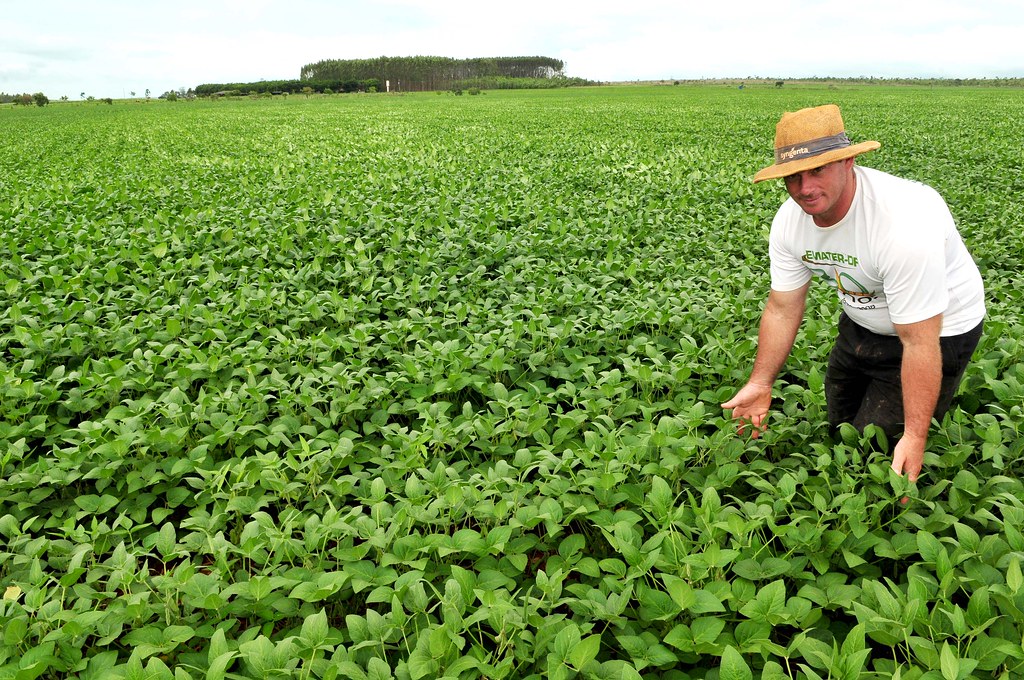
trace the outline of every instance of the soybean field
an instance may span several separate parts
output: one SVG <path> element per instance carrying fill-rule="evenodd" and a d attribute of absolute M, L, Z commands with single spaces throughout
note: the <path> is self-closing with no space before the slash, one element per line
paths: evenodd
<path fill-rule="evenodd" d="M 1024 678 L 1024 297 L 1020 283 L 1024 253 L 1024 95 L 1019 89 L 850 85 L 734 88 L 709 84 L 453 94 L 361 95 L 0 107 L 0 678 L 152 679 L 345 678 L 360 680 L 460 678 L 859 679 Z M 889 443 L 875 431 L 827 433 L 822 379 L 839 309 L 832 290 L 816 284 L 764 438 L 741 437 L 719 406 L 747 379 L 768 282 L 767 227 L 786 194 L 780 181 L 753 185 L 753 173 L 771 163 L 775 124 L 783 111 L 839 103 L 851 138 L 883 144 L 857 162 L 930 184 L 944 195 L 986 282 L 986 331 L 949 415 L 933 424 L 924 474 L 915 486 L 891 472 Z"/>

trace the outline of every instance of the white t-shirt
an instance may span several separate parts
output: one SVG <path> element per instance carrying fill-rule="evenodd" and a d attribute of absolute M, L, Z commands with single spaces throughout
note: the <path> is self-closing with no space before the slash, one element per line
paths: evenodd
<path fill-rule="evenodd" d="M 893 323 L 911 324 L 943 313 L 942 336 L 958 335 L 974 328 L 985 316 L 984 291 L 980 273 L 963 242 L 944 199 L 931 187 L 869 168 L 854 166 L 857 184 L 855 197 L 847 215 L 837 224 L 822 229 L 791 198 L 782 205 L 772 223 L 769 242 L 771 288 L 780 291 L 797 290 L 816 274 L 833 284 L 844 309 L 853 321 L 873 332 L 885 335 L 896 335 Z"/>

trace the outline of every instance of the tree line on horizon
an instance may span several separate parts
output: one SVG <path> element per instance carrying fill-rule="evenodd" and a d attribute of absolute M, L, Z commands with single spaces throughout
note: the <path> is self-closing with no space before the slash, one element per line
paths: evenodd
<path fill-rule="evenodd" d="M 316 81 L 289 79 L 240 83 L 208 83 L 195 86 L 194 91 L 196 96 L 235 95 L 255 94 L 260 95 L 280 94 L 327 93 L 376 92 L 383 86 L 376 79 L 343 81 L 341 80 L 320 80 Z"/>
<path fill-rule="evenodd" d="M 436 91 L 489 83 L 499 88 L 504 81 L 522 80 L 574 84 L 576 79 L 567 79 L 564 74 L 564 62 L 555 58 L 540 56 L 496 57 L 461 59 L 433 56 L 392 57 L 383 56 L 369 59 L 340 59 L 324 60 L 303 66 L 300 71 L 300 79 L 306 81 L 346 81 L 377 80 L 389 91 Z M 505 86 L 514 86 L 510 81 Z"/>
<path fill-rule="evenodd" d="M 38 92 L 31 94 L 26 93 L 20 94 L 8 94 L 4 92 L 0 92 L 0 104 L 6 104 L 11 103 L 18 105 L 30 106 L 34 104 L 40 107 L 46 106 L 50 100 L 44 93 Z"/>
<path fill-rule="evenodd" d="M 247 95 L 371 92 L 384 91 L 390 85 L 391 91 L 456 90 L 461 88 L 496 89 L 551 88 L 602 83 L 564 76 L 564 62 L 546 57 L 513 57 L 458 60 L 442 57 L 380 57 L 373 59 L 345 60 L 327 60 L 302 67 L 300 79 L 231 83 L 212 83 L 199 85 L 192 89 L 180 88 L 160 95 L 160 100 L 224 94 Z M 772 77 L 755 75 L 742 78 L 736 77 L 693 79 L 667 78 L 652 82 L 693 85 L 784 83 L 857 84 L 962 87 L 1024 87 L 1024 77 L 985 77 L 955 78 L 859 76 L 855 77 L 817 76 L 779 79 Z M 0 91 L 0 105 L 12 104 L 46 106 L 51 101 L 43 92 L 15 94 Z M 82 92 L 81 99 L 112 104 L 113 98 L 97 99 Z M 61 96 L 60 102 L 69 102 L 68 96 Z M 429 65 L 437 65 L 437 70 L 431 71 Z M 145 95 L 148 101 L 151 92 L 147 89 Z"/>
<path fill-rule="evenodd" d="M 368 92 L 459 91 L 463 89 L 498 89 L 547 88 L 594 84 L 584 79 L 565 77 L 563 61 L 548 57 L 504 57 L 461 59 L 428 56 L 406 57 L 382 57 L 369 59 L 327 60 L 302 66 L 299 79 L 264 81 L 249 83 L 209 83 L 196 86 L 195 95 L 202 96 L 253 94 L 291 94 Z"/>

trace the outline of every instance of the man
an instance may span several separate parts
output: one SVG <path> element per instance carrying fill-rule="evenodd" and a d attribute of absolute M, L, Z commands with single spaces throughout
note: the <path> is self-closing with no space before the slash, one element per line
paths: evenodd
<path fill-rule="evenodd" d="M 765 429 L 773 384 L 790 352 L 800 324 L 811 279 L 820 276 L 834 286 L 842 307 L 837 340 L 829 358 L 825 383 L 830 427 L 848 422 L 861 429 L 873 423 L 898 440 L 893 451 L 892 469 L 914 483 L 921 472 L 930 422 L 947 411 L 980 336 L 985 309 L 981 276 L 958 232 L 948 208 L 937 192 L 924 185 L 854 164 L 856 155 L 879 148 L 875 140 L 854 144 L 847 138 L 839 107 L 828 105 L 784 114 L 776 127 L 775 163 L 755 174 L 754 182 L 782 178 L 790 197 L 777 212 L 769 236 L 771 288 L 760 322 L 757 353 L 749 380 L 723 407 L 739 420 L 741 433 L 748 423 L 755 438 Z"/>

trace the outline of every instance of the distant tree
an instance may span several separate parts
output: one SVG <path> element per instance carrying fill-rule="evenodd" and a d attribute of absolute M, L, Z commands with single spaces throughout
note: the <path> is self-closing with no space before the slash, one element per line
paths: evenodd
<path fill-rule="evenodd" d="M 175 102 L 177 101 L 178 97 L 177 93 L 175 91 L 171 90 L 162 95 L 161 98 L 164 98 L 166 101 Z"/>
<path fill-rule="evenodd" d="M 146 99 L 149 99 L 151 95 L 150 89 L 148 87 L 145 91 L 145 95 Z"/>
<path fill-rule="evenodd" d="M 67 102 L 69 99 L 70 98 L 66 95 L 64 95 L 60 97 L 62 102 Z"/>
<path fill-rule="evenodd" d="M 32 99 L 37 106 L 42 107 L 46 106 L 49 102 L 49 100 L 45 94 L 41 92 L 37 92 L 32 95 Z"/>
<path fill-rule="evenodd" d="M 136 96 L 136 92 L 134 91 L 130 91 L 130 96 L 134 98 Z"/>
<path fill-rule="evenodd" d="M 470 80 L 484 78 L 529 79 L 564 82 L 564 61 L 542 56 L 459 59 L 433 56 L 391 57 L 382 56 L 377 58 L 349 60 L 326 60 L 300 68 L 300 80 L 317 82 L 332 81 L 365 81 L 374 79 L 382 83 L 391 82 L 390 91 L 452 90 L 456 87 L 466 86 Z"/>
<path fill-rule="evenodd" d="M 20 95 L 15 96 L 14 101 L 13 99 L 15 105 L 29 106 L 33 103 L 33 99 L 32 95 L 25 93 Z"/>
<path fill-rule="evenodd" d="M 80 93 L 80 98 L 84 100 L 85 98 L 86 100 L 86 94 L 84 91 Z"/>

